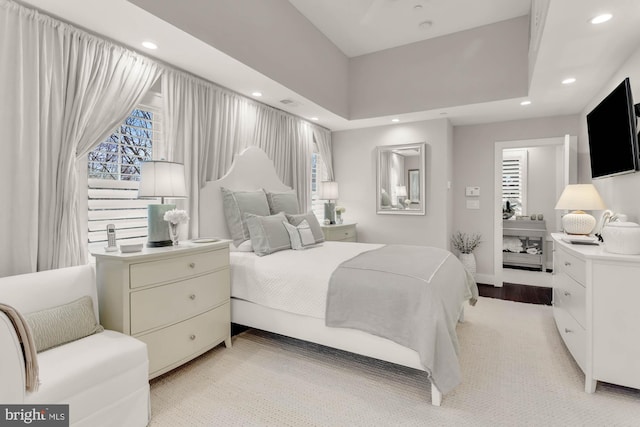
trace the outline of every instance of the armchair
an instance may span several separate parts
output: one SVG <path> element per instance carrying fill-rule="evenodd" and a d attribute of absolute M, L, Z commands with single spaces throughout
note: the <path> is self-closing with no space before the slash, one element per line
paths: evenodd
<path fill-rule="evenodd" d="M 25 369 L 21 346 L 11 321 L 4 313 L 0 312 L 0 404 L 69 404 L 70 426 L 144 426 L 149 423 L 150 417 L 147 347 L 143 342 L 115 331 L 106 330 L 38 353 L 39 377 L 40 383 L 38 391 L 25 391 Z M 65 304 L 87 295 L 92 297 L 95 315 L 98 320 L 97 292 L 94 267 L 90 265 L 79 266 L 0 278 L 0 302 L 11 306 L 24 315 Z"/>

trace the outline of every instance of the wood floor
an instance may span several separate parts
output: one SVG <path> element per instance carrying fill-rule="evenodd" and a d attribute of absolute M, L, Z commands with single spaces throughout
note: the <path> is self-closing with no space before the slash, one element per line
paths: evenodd
<path fill-rule="evenodd" d="M 552 289 L 547 287 L 532 286 L 508 283 L 504 283 L 502 287 L 495 287 L 492 285 L 482 284 L 478 284 L 479 295 L 481 296 L 519 302 L 546 305 L 551 305 L 552 297 Z"/>

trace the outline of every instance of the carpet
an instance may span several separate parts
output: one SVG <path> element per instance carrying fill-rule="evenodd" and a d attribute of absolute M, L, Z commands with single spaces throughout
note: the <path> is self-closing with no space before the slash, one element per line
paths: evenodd
<path fill-rule="evenodd" d="M 584 376 L 564 346 L 554 324 L 551 307 L 481 297 L 476 307 L 466 307 L 465 322 L 458 325 L 463 383 L 444 397 L 441 408 L 430 405 L 430 383 L 423 372 L 256 330 L 249 330 L 234 337 L 232 349 L 221 346 L 151 382 L 152 426 L 426 426 L 640 426 L 640 391 L 601 383 L 594 394 L 584 393 Z"/>

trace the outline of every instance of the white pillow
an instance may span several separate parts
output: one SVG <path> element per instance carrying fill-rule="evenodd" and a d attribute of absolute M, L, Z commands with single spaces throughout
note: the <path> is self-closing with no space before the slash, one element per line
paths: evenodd
<path fill-rule="evenodd" d="M 252 245 L 251 240 L 245 240 L 245 241 L 241 243 L 237 246 L 232 242 L 229 247 L 230 248 L 230 252 L 253 252 L 253 248 Z"/>
<path fill-rule="evenodd" d="M 307 221 L 303 219 L 297 226 L 293 226 L 293 225 L 285 221 L 283 223 L 289 235 L 290 240 L 292 249 L 297 250 L 304 249 L 309 246 L 315 245 L 315 239 L 312 231 Z"/>

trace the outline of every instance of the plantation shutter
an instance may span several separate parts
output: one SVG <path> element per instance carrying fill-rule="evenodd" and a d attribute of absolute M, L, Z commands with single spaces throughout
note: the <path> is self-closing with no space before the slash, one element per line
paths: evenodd
<path fill-rule="evenodd" d="M 516 215 L 526 215 L 526 210 L 527 158 L 527 150 L 504 150 L 503 154 L 502 171 L 502 200 L 503 204 L 508 201 L 515 206 Z"/>
<path fill-rule="evenodd" d="M 321 224 L 324 220 L 324 206 L 325 200 L 318 199 L 319 183 L 327 179 L 327 171 L 324 163 L 322 160 L 321 155 L 317 152 L 312 153 L 312 178 L 311 183 L 312 187 L 311 191 L 312 197 L 312 211 Z"/>

